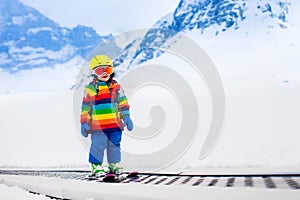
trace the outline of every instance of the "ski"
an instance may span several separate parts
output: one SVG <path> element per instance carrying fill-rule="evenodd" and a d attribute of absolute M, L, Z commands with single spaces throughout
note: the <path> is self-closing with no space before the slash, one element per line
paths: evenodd
<path fill-rule="evenodd" d="M 83 178 L 83 180 L 92 181 L 98 181 L 104 177 L 104 176 L 99 177 L 92 174 L 91 174 L 87 175 L 87 176 Z"/>
<path fill-rule="evenodd" d="M 138 179 L 139 177 L 139 172 L 135 171 L 127 173 L 125 173 L 119 174 L 121 175 L 111 174 L 107 174 L 102 180 L 103 182 L 114 183 L 118 183 L 127 179 Z"/>
<path fill-rule="evenodd" d="M 117 175 L 113 174 L 106 174 L 102 179 L 103 182 L 116 182 L 117 180 Z"/>
<path fill-rule="evenodd" d="M 128 172 L 122 173 L 118 175 L 109 173 L 104 176 L 97 177 L 97 176 L 90 174 L 84 178 L 83 179 L 83 180 L 92 181 L 102 182 L 109 183 L 117 183 L 125 180 L 128 179 L 132 180 L 133 179 L 138 179 L 139 177 L 139 172 L 135 171 L 131 171 L 133 172 Z"/>

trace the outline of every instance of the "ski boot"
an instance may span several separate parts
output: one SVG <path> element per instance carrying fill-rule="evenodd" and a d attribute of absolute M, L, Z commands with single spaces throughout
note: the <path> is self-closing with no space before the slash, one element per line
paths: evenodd
<path fill-rule="evenodd" d="M 119 175 L 123 173 L 123 167 L 119 164 L 121 163 L 109 163 L 109 173 L 112 174 Z"/>
<path fill-rule="evenodd" d="M 100 177 L 104 177 L 106 174 L 105 168 L 104 168 L 102 164 L 92 164 L 92 176 L 94 176 L 98 178 Z"/>

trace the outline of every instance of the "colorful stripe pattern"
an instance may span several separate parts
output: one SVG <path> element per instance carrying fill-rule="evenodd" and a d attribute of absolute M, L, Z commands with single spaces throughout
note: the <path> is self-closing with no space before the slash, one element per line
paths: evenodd
<path fill-rule="evenodd" d="M 120 85 L 115 81 L 109 83 L 98 81 L 92 81 L 85 89 L 85 93 L 82 104 L 81 117 L 80 122 L 89 124 L 92 131 L 102 131 L 107 132 L 118 131 L 123 129 L 122 120 L 121 121 L 122 116 L 128 115 L 130 114 L 129 110 L 130 106 L 129 107 L 128 101 Z"/>

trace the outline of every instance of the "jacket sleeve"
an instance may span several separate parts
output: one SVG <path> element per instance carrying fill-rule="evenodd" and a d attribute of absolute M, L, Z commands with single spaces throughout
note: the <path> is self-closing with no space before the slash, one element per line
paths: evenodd
<path fill-rule="evenodd" d="M 121 86 L 120 86 L 118 98 L 118 106 L 119 110 L 121 113 L 122 117 L 129 116 L 130 114 L 129 107 L 130 109 L 129 103 L 128 105 L 128 100 L 126 96 L 124 91 Z"/>
<path fill-rule="evenodd" d="M 96 94 L 96 90 L 94 86 L 90 84 L 85 88 L 84 95 L 82 102 L 81 110 L 80 121 L 81 125 L 83 123 L 89 123 L 91 118 L 92 104 L 92 97 Z"/>

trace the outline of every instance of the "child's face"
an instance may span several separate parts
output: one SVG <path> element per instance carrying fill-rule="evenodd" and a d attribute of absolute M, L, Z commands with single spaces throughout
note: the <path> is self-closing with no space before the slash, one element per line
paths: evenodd
<path fill-rule="evenodd" d="M 110 76 L 113 72 L 113 67 L 109 66 L 100 66 L 96 68 L 95 68 L 92 73 L 96 75 L 99 80 L 105 82 L 109 80 Z"/>
<path fill-rule="evenodd" d="M 100 75 L 96 74 L 98 79 L 103 82 L 105 82 L 109 80 L 110 76 L 110 74 L 108 74 L 105 72 Z"/>

